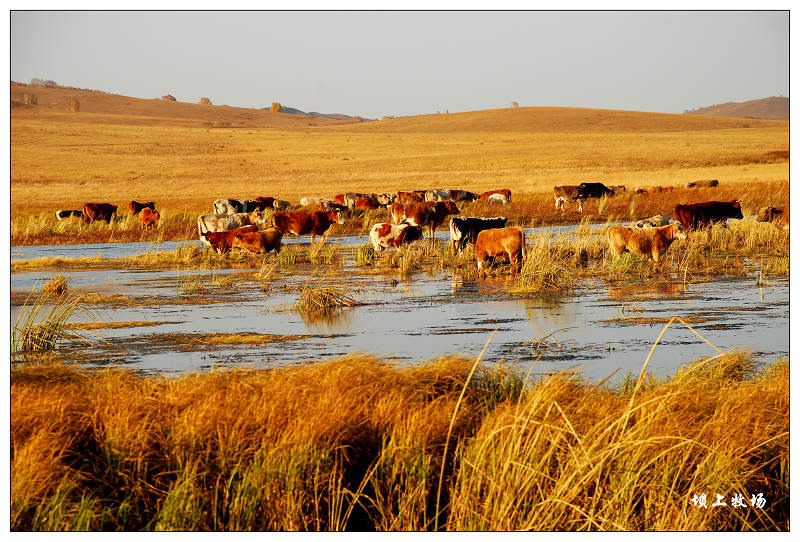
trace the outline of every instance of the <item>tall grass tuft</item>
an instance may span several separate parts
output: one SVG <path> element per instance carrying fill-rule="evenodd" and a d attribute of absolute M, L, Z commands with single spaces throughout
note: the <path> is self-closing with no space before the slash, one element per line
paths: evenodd
<path fill-rule="evenodd" d="M 10 525 L 12 530 L 432 530 L 436 524 L 447 530 L 617 530 L 696 531 L 789 530 L 788 359 L 761 370 L 748 353 L 733 353 L 687 366 L 670 379 L 648 378 L 638 390 L 588 383 L 565 373 L 524 380 L 519 373 L 481 365 L 472 379 L 473 360 L 453 356 L 406 368 L 365 356 L 265 370 L 239 370 L 187 374 L 176 377 L 140 376 L 120 369 L 91 371 L 63 366 L 16 368 L 10 377 Z M 711 510 L 715 493 L 727 495 L 728 509 Z M 695 493 L 709 496 L 708 509 L 697 508 L 690 502 Z M 743 494 L 748 508 L 731 508 L 732 495 Z M 751 505 L 750 498 L 760 493 L 766 499 L 761 509 Z M 444 476 L 436 518 L 439 472 Z"/>
<path fill-rule="evenodd" d="M 305 283 L 296 304 L 296 308 L 302 312 L 328 312 L 345 307 L 352 307 L 357 303 L 352 297 L 348 296 L 344 287 L 336 286 L 325 286 L 320 283 L 327 282 L 324 277 L 318 278 L 317 283 L 312 285 L 312 280 L 315 278 L 313 274 Z"/>
<path fill-rule="evenodd" d="M 43 285 L 43 291 L 46 295 L 58 297 L 65 293 L 69 288 L 68 280 L 63 275 L 59 274 Z"/>
<path fill-rule="evenodd" d="M 69 327 L 66 322 L 77 312 L 83 312 L 90 316 L 80 305 L 83 296 L 64 291 L 54 299 L 51 293 L 44 291 L 34 298 L 32 292 L 26 299 L 12 329 L 11 342 L 11 358 L 15 361 L 25 361 L 33 354 L 53 350 L 63 345 L 79 345 L 90 346 L 96 343 L 96 337 L 83 331 Z"/>

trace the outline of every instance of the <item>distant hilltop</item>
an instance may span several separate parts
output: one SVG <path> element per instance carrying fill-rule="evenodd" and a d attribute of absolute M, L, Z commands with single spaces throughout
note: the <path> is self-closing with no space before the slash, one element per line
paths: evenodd
<path fill-rule="evenodd" d="M 748 101 L 739 103 L 732 102 L 691 110 L 684 111 L 688 114 L 729 117 L 762 119 L 769 120 L 789 120 L 789 98 L 783 97 L 770 97 L 761 99 Z"/>
<path fill-rule="evenodd" d="M 355 122 L 364 122 L 374 120 L 358 116 L 348 116 L 348 115 L 332 113 L 333 114 L 325 114 L 317 112 L 305 112 L 295 108 L 280 105 L 280 112 L 282 113 L 307 116 L 311 117 L 332 119 Z M 272 108 L 266 107 L 261 109 L 269 110 Z"/>

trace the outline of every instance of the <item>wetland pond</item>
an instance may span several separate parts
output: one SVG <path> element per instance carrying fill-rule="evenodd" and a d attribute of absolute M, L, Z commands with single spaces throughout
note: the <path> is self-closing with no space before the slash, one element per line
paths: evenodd
<path fill-rule="evenodd" d="M 80 271 L 49 268 L 11 273 L 12 327 L 27 293 L 60 273 L 75 291 L 88 294 L 85 305 L 90 314 L 77 313 L 71 321 L 117 322 L 122 327 L 90 330 L 106 342 L 98 346 L 62 349 L 66 359 L 89 366 L 116 365 L 151 374 L 176 374 L 219 367 L 269 367 L 342 356 L 359 351 L 403 364 L 416 363 L 443 355 L 478 356 L 493 331 L 497 330 L 483 357 L 488 363 L 504 361 L 520 370 L 537 374 L 579 367 L 583 376 L 591 380 L 620 379 L 629 371 L 637 376 L 661 330 L 672 315 L 681 317 L 720 350 L 746 349 L 768 364 L 789 354 L 789 282 L 775 280 L 760 287 L 752 277 L 683 284 L 632 281 L 583 280 L 572 291 L 558 296 L 511 296 L 512 278 L 504 277 L 483 280 L 463 279 L 448 272 L 419 273 L 405 279 L 366 272 L 344 257 L 338 273 L 319 279 L 319 266 L 299 264 L 287 274 L 279 272 L 268 281 L 253 280 L 254 270 L 137 270 L 116 268 Z M 648 364 L 648 373 L 672 375 L 680 365 L 717 352 L 677 321 L 665 333 Z M 152 250 L 173 250 L 179 243 L 121 243 L 105 245 L 74 245 L 51 247 L 11 247 L 11 260 L 44 256 L 96 256 L 100 251 L 105 259 L 129 256 Z M 304 284 L 310 281 L 331 280 L 359 304 L 322 318 L 311 318 L 292 309 Z M 328 240 L 346 247 L 364 244 L 364 237 L 352 236 Z M 201 293 L 183 293 L 181 285 L 190 280 L 204 286 Z M 308 241 L 307 237 L 286 240 L 289 244 Z M 436 232 L 439 239 L 447 238 L 447 232 Z"/>

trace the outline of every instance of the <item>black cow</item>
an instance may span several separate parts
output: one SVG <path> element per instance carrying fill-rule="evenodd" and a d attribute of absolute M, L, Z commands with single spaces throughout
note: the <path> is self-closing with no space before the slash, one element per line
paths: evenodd
<path fill-rule="evenodd" d="M 59 210 L 55 212 L 55 215 L 58 220 L 63 220 L 71 217 L 82 218 L 83 212 L 79 210 Z"/>
<path fill-rule="evenodd" d="M 508 219 L 505 217 L 481 218 L 475 217 L 452 217 L 450 221 L 450 232 L 452 247 L 454 253 L 464 249 L 468 243 L 475 244 L 478 234 L 484 230 L 496 228 L 504 228 Z"/>

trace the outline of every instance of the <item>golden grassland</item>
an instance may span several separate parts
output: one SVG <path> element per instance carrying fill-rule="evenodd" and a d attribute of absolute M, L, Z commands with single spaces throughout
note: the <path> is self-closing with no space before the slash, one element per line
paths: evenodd
<path fill-rule="evenodd" d="M 626 377 L 619 385 L 593 384 L 566 373 L 531 379 L 502 365 L 473 365 L 473 360 L 450 356 L 409 368 L 365 356 L 265 370 L 212 371 L 169 378 L 140 376 L 121 369 L 89 371 L 58 364 L 26 365 L 11 371 L 11 530 L 518 530 L 789 530 L 789 360 L 761 370 L 747 354 L 733 352 L 687 366 L 668 379 Z M 716 493 L 726 495 L 727 508 L 711 508 Z M 692 505 L 692 496 L 706 494 L 707 509 Z M 735 494 L 744 496 L 745 509 L 730 506 Z M 750 502 L 761 493 L 763 509 Z"/>
<path fill-rule="evenodd" d="M 383 192 L 421 188 L 463 188 L 477 192 L 503 187 L 517 194 L 551 194 L 553 185 L 593 180 L 632 188 L 657 185 L 678 186 L 702 178 L 717 178 L 723 186 L 767 182 L 788 183 L 788 122 L 568 108 L 520 108 L 441 115 L 430 115 L 362 123 L 320 122 L 308 127 L 303 117 L 252 110 L 101 95 L 104 105 L 94 108 L 99 112 L 61 113 L 39 106 L 16 107 L 11 112 L 11 181 L 12 217 L 51 212 L 63 208 L 81 208 L 86 201 L 105 201 L 125 207 L 130 200 L 154 200 L 162 211 L 192 212 L 209 209 L 217 197 L 249 198 L 266 194 L 297 202 L 301 196 L 329 196 L 348 191 Z M 242 111 L 269 119 L 238 128 L 213 128 L 225 118 L 234 119 Z M 39 103 L 58 103 L 58 88 L 50 99 L 42 97 Z M 183 120 L 178 126 L 164 119 Z"/>

